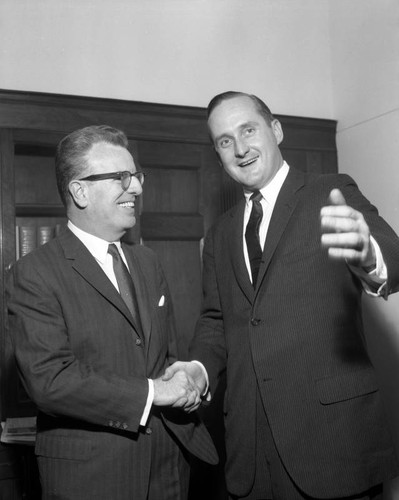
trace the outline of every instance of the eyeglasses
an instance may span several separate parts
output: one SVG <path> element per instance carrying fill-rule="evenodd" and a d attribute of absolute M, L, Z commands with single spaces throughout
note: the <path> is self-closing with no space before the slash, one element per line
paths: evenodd
<path fill-rule="evenodd" d="M 145 177 L 147 174 L 141 171 L 134 172 L 126 171 L 120 171 L 122 172 L 117 172 L 91 175 L 84 178 L 78 180 L 96 181 L 110 179 L 119 179 L 121 182 L 121 186 L 124 191 L 128 190 L 131 182 L 131 178 L 134 177 L 139 181 L 141 185 L 143 185 Z"/>

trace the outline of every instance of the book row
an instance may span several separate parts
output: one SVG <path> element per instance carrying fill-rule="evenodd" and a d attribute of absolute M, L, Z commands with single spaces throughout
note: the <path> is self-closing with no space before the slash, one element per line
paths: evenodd
<path fill-rule="evenodd" d="M 16 226 L 16 258 L 18 259 L 22 257 L 33 250 L 46 243 L 51 239 L 58 235 L 63 226 L 62 224 L 58 224 L 54 225 L 45 225 L 41 226 L 29 225 Z"/>

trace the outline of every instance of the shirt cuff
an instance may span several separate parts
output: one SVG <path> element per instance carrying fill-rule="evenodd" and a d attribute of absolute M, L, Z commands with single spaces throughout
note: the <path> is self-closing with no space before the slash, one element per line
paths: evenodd
<path fill-rule="evenodd" d="M 370 240 L 374 247 L 375 252 L 376 256 L 376 268 L 369 273 L 368 274 L 377 278 L 381 283 L 387 281 L 387 268 L 384 260 L 379 246 L 375 239 L 370 235 Z"/>
<path fill-rule="evenodd" d="M 374 248 L 376 257 L 376 264 L 375 268 L 369 271 L 357 266 L 350 266 L 352 271 L 356 274 L 362 283 L 363 288 L 366 294 L 377 297 L 381 296 L 386 297 L 387 272 L 387 268 L 379 246 L 375 239 L 370 234 L 370 241 Z"/>
<path fill-rule="evenodd" d="M 210 401 L 211 399 L 211 394 L 209 390 L 209 378 L 206 370 L 203 364 L 200 362 L 196 360 L 194 360 L 190 361 L 198 365 L 202 370 L 206 381 L 206 385 L 204 390 L 202 394 L 201 395 L 206 401 Z"/>
<path fill-rule="evenodd" d="M 154 397 L 154 385 L 153 380 L 149 379 L 148 380 L 148 390 L 149 388 L 146 404 L 141 418 L 140 423 L 141 426 L 145 426 L 147 422 L 148 418 L 152 405 Z"/>

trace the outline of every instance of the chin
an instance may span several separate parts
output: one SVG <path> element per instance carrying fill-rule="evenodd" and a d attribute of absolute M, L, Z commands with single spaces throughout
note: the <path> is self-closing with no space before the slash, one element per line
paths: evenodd
<path fill-rule="evenodd" d="M 126 224 L 125 225 L 124 230 L 125 232 L 130 229 L 133 228 L 136 224 L 136 217 L 134 216 L 131 218 L 130 218 L 128 223 Z"/>
<path fill-rule="evenodd" d="M 136 224 L 136 215 L 134 211 L 131 211 L 126 213 L 122 213 L 120 217 L 119 218 L 119 222 L 121 226 L 124 225 L 125 227 L 129 227 L 129 228 Z"/>
<path fill-rule="evenodd" d="M 259 188 L 257 183 L 240 183 L 243 187 L 245 190 L 250 191 L 254 191 L 261 188 Z"/>

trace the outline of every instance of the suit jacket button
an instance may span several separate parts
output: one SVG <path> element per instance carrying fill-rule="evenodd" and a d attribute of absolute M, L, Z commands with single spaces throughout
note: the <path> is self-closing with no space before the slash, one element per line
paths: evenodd
<path fill-rule="evenodd" d="M 251 325 L 253 326 L 257 326 L 259 325 L 261 321 L 260 319 L 252 318 L 251 321 Z"/>
<path fill-rule="evenodd" d="M 137 338 L 135 342 L 137 346 L 141 346 L 142 344 L 142 343 L 141 339 Z"/>
<path fill-rule="evenodd" d="M 114 423 L 111 419 L 108 423 L 109 426 L 112 427 L 114 426 Z"/>
<path fill-rule="evenodd" d="M 123 423 L 121 427 L 122 427 L 123 430 L 126 430 L 128 428 L 128 424 L 127 423 Z"/>
<path fill-rule="evenodd" d="M 153 434 L 152 433 L 152 429 L 149 427 L 147 427 L 145 431 L 147 435 Z"/>

